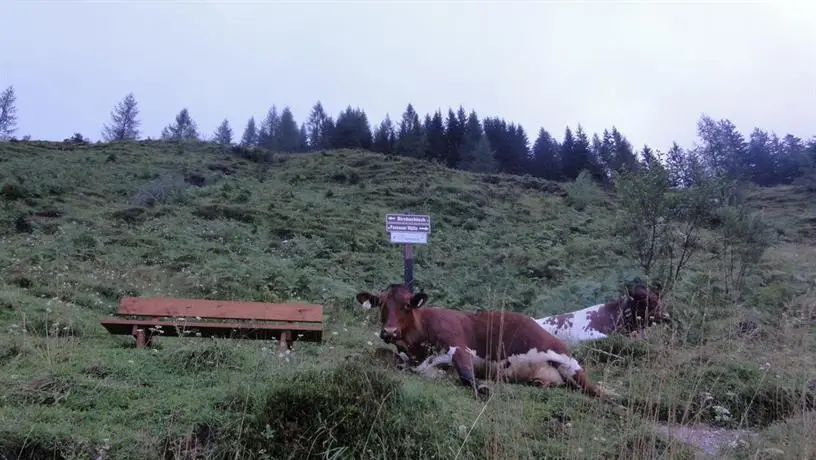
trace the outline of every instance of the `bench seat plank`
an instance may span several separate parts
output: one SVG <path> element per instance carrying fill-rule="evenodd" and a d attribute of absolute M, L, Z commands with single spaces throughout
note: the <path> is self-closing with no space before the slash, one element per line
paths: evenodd
<path fill-rule="evenodd" d="M 144 319 L 140 320 L 126 319 L 107 319 L 101 321 L 102 326 L 106 328 L 111 334 L 126 335 L 131 334 L 134 326 L 146 329 L 160 326 L 164 333 L 153 332 L 152 335 L 173 336 L 179 336 L 177 326 L 183 330 L 192 331 L 188 333 L 182 332 L 182 336 L 199 334 L 203 337 L 221 337 L 226 338 L 243 336 L 249 338 L 257 339 L 273 337 L 279 338 L 284 331 L 291 331 L 300 341 L 321 342 L 323 333 L 322 324 L 311 325 L 305 324 L 297 325 L 291 324 L 245 323 L 224 323 L 200 321 L 164 321 L 156 319 Z"/>
<path fill-rule="evenodd" d="M 128 296 L 121 298 L 117 315 L 124 316 L 181 317 L 196 317 L 218 319 L 283 321 L 310 322 L 323 323 L 323 309 L 322 305 L 298 303 L 270 303 L 243 301 L 231 301 L 196 299 L 188 299 L 161 297 L 133 297 Z"/>

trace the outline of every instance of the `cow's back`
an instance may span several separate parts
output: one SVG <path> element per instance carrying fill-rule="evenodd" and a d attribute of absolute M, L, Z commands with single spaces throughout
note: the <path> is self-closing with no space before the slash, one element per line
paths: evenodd
<path fill-rule="evenodd" d="M 462 311 L 435 307 L 429 307 L 414 311 L 418 334 L 426 341 L 436 346 L 471 346 L 473 334 L 472 322 L 470 318 L 471 314 Z"/>
<path fill-rule="evenodd" d="M 565 344 L 544 329 L 530 316 L 515 312 L 486 311 L 474 313 L 470 317 L 470 326 L 476 343 L 470 345 L 482 356 L 489 352 L 495 359 L 502 359 L 507 356 L 517 354 L 523 354 L 534 348 L 540 351 L 550 350 L 563 354 L 568 354 L 568 350 Z"/>

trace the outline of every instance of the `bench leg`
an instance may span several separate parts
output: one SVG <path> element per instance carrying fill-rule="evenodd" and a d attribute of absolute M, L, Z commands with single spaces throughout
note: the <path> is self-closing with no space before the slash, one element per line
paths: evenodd
<path fill-rule="evenodd" d="M 148 347 L 152 345 L 152 335 L 150 336 L 146 335 L 143 328 L 138 328 L 134 325 L 133 335 L 136 340 L 136 348 L 141 348 Z"/>
<path fill-rule="evenodd" d="M 144 331 L 145 330 L 140 328 L 135 331 L 136 347 L 137 349 L 145 347 L 146 343 L 146 339 Z"/>
<path fill-rule="evenodd" d="M 278 347 L 279 345 L 279 351 L 285 351 L 292 348 L 292 336 L 291 331 L 283 331 L 280 336 L 279 342 Z"/>

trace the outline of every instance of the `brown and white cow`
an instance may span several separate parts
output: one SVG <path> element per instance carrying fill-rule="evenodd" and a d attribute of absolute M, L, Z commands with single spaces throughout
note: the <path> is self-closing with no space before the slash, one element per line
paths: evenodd
<path fill-rule="evenodd" d="M 392 343 L 412 358 L 426 359 L 417 367 L 434 366 L 434 359 L 451 361 L 461 383 L 474 389 L 477 395 L 485 396 L 489 394 L 489 387 L 477 381 L 477 372 L 485 379 L 533 383 L 543 387 L 558 386 L 568 383 L 578 386 L 587 394 L 600 397 L 604 396 L 590 380 L 585 371 L 571 355 L 563 342 L 538 325 L 533 318 L 517 312 L 483 311 L 472 313 L 442 308 L 430 307 L 422 308 L 428 297 L 424 292 L 413 293 L 405 285 L 393 284 L 377 296 L 363 291 L 355 297 L 359 303 L 381 308 L 381 339 L 387 343 Z"/>
<path fill-rule="evenodd" d="M 669 321 L 671 317 L 663 310 L 659 290 L 649 290 L 645 285 L 638 283 L 627 285 L 625 294 L 620 298 L 613 301 L 595 305 L 576 311 L 555 315 L 535 320 L 538 324 L 552 334 L 558 337 L 569 345 L 574 345 L 582 342 L 603 339 L 614 333 L 631 334 L 637 332 L 642 336 L 645 327 L 664 322 Z"/>

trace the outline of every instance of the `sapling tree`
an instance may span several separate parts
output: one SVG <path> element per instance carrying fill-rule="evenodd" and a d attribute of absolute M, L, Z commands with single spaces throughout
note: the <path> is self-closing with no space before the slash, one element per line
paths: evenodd
<path fill-rule="evenodd" d="M 164 128 L 161 135 L 163 140 L 168 140 L 187 141 L 198 140 L 199 136 L 196 123 L 191 117 L 187 108 L 183 108 L 175 118 L 175 123 L 169 125 Z"/>
<path fill-rule="evenodd" d="M 758 212 L 752 212 L 748 205 L 744 193 L 733 183 L 722 190 L 721 200 L 722 206 L 716 214 L 718 224 L 717 241 L 717 248 L 722 274 L 725 293 L 735 298 L 739 297 L 743 290 L 746 277 L 757 269 L 758 264 L 765 252 L 772 242 L 772 235 L 771 228 Z"/>
<path fill-rule="evenodd" d="M 672 187 L 668 172 L 658 161 L 645 168 L 614 173 L 615 189 L 622 207 L 617 224 L 617 229 L 646 275 L 660 282 L 666 289 L 670 289 L 680 278 L 684 269 L 700 247 L 700 232 L 720 205 L 714 198 L 719 183 L 716 179 L 700 180 L 691 186 L 679 190 Z"/>
<path fill-rule="evenodd" d="M 103 125 L 102 137 L 106 142 L 119 141 L 130 141 L 137 140 L 140 134 L 139 129 L 141 122 L 138 118 L 139 111 L 137 102 L 133 94 L 129 92 L 124 99 L 117 104 L 111 113 L 111 125 Z"/>
<path fill-rule="evenodd" d="M 17 128 L 16 101 L 16 95 L 13 85 L 5 89 L 0 95 L 0 141 L 5 141 L 10 140 Z"/>
<path fill-rule="evenodd" d="M 232 130 L 227 119 L 224 119 L 220 125 L 217 128 L 213 136 L 212 141 L 217 144 L 221 145 L 228 146 L 232 144 Z"/>

